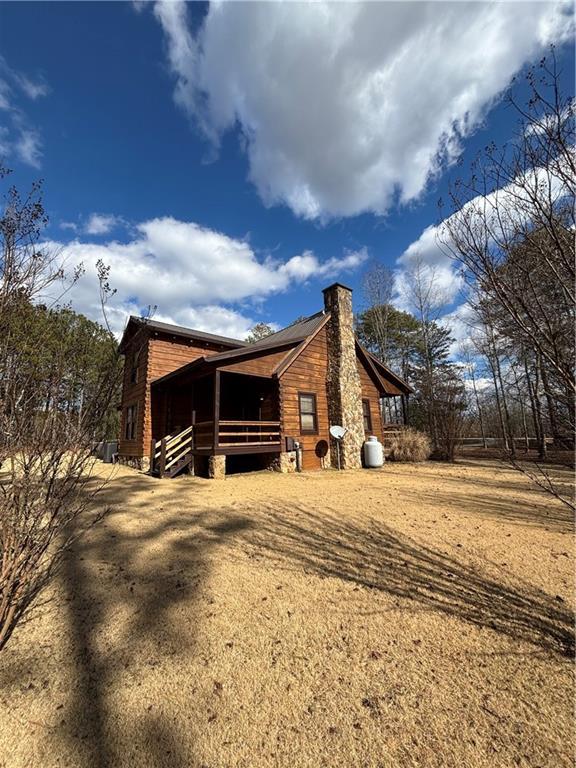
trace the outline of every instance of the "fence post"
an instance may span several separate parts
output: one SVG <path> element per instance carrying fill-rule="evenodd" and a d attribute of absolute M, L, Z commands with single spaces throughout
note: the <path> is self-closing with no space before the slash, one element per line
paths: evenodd
<path fill-rule="evenodd" d="M 153 438 L 151 442 L 150 457 L 150 471 L 151 475 L 154 471 L 155 467 L 155 441 Z"/>

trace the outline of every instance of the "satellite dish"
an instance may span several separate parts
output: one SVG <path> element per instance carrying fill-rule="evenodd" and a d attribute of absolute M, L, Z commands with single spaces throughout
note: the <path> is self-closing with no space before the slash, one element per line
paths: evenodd
<path fill-rule="evenodd" d="M 340 450 L 340 444 L 343 438 L 348 430 L 340 425 L 332 425 L 329 430 L 331 436 L 336 440 L 337 448 L 337 459 L 338 471 L 341 467 Z"/>
<path fill-rule="evenodd" d="M 341 440 L 345 435 L 347 433 L 347 429 L 339 425 L 334 425 L 330 427 L 330 435 L 337 440 Z"/>

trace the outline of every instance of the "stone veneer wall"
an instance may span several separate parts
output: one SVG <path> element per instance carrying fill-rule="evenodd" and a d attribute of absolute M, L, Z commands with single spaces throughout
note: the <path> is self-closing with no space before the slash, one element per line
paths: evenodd
<path fill-rule="evenodd" d="M 360 468 L 362 464 L 362 448 L 364 436 L 361 383 L 357 365 L 352 306 L 352 290 L 337 283 L 324 290 L 325 309 L 332 314 L 327 326 L 328 356 L 328 375 L 327 384 L 329 417 L 331 425 L 340 424 L 348 430 L 341 443 L 341 468 L 346 469 Z M 336 441 L 330 438 L 332 466 L 337 466 L 337 448 Z"/>
<path fill-rule="evenodd" d="M 223 479 L 226 475 L 226 455 L 210 455 L 208 461 L 208 474 L 210 479 Z"/>
<path fill-rule="evenodd" d="M 281 452 L 272 467 L 277 471 L 284 473 L 292 473 L 296 471 L 296 453 L 294 450 L 289 452 Z"/>

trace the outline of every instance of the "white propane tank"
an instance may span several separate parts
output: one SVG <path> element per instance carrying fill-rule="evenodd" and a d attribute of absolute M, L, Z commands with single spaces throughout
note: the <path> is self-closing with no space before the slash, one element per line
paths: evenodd
<path fill-rule="evenodd" d="M 369 436 L 364 444 L 364 454 L 365 464 L 367 468 L 377 468 L 383 466 L 384 460 L 383 446 L 378 440 L 376 436 Z"/>

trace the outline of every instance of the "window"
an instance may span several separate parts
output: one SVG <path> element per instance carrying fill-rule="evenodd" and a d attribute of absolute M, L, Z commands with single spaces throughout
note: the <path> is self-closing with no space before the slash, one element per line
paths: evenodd
<path fill-rule="evenodd" d="M 370 408 L 370 401 L 367 399 L 363 399 L 362 402 L 363 419 L 364 429 L 365 432 L 372 432 L 372 424 Z"/>
<path fill-rule="evenodd" d="M 137 405 L 131 405 L 126 408 L 125 423 L 125 440 L 134 440 L 136 437 L 136 427 Z"/>
<path fill-rule="evenodd" d="M 138 374 L 140 354 L 139 352 L 133 354 L 131 361 L 130 378 L 130 383 L 135 385 L 138 381 Z"/>
<path fill-rule="evenodd" d="M 312 393 L 299 393 L 300 430 L 302 434 L 317 434 L 318 430 L 317 412 L 316 395 Z"/>

